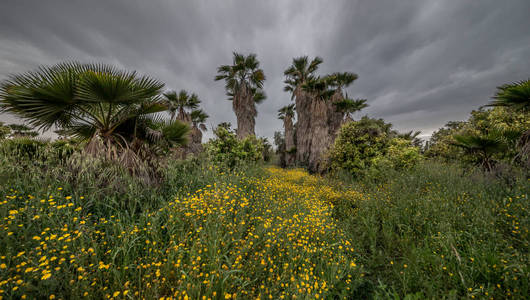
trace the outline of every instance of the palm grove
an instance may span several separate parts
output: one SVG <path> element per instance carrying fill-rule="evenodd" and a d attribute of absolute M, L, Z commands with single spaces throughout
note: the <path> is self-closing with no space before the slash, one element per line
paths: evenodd
<path fill-rule="evenodd" d="M 499 87 L 498 91 L 490 105 L 493 109 L 482 108 L 473 112 L 469 121 L 454 122 L 434 133 L 432 138 L 424 147 L 417 137 L 419 132 L 399 133 L 383 120 L 364 117 L 356 121 L 351 116 L 367 106 L 366 99 L 351 99 L 345 90 L 359 77 L 354 73 L 340 72 L 324 75 L 316 74 L 323 59 L 303 56 L 294 59 L 284 72 L 285 91 L 291 96 L 292 102 L 279 109 L 278 116 L 283 122 L 284 132 L 276 134 L 277 151 L 282 167 L 302 166 L 313 172 L 323 172 L 331 170 L 345 170 L 355 175 L 379 173 L 389 168 L 407 168 L 423 157 L 434 157 L 464 161 L 478 165 L 490 172 L 503 163 L 523 169 L 528 169 L 530 125 L 528 119 L 530 92 L 529 80 Z M 76 140 L 85 153 L 117 161 L 133 171 L 138 164 L 155 161 L 171 153 L 182 159 L 189 154 L 199 155 L 203 151 L 202 136 L 208 116 L 200 106 L 199 95 L 182 90 L 178 92 L 164 89 L 164 84 L 152 78 L 102 64 L 87 64 L 68 62 L 21 74 L 13 75 L 2 83 L 0 94 L 1 109 L 19 117 L 33 127 L 46 130 L 54 127 L 61 137 Z M 255 54 L 244 55 L 234 52 L 232 64 L 219 66 L 214 80 L 225 82 L 225 89 L 237 119 L 237 128 L 232 132 L 228 123 L 221 123 L 214 131 L 216 138 L 206 144 L 206 153 L 221 161 L 231 160 L 230 167 L 239 161 L 263 159 L 270 147 L 265 139 L 257 139 L 255 130 L 256 106 L 266 99 L 263 87 L 266 77 Z M 2 126 L 2 138 L 8 137 L 15 125 Z"/>

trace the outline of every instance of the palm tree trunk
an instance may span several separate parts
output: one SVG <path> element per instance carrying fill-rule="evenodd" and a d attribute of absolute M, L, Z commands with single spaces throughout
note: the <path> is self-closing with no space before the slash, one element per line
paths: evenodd
<path fill-rule="evenodd" d="M 309 162 L 308 169 L 312 172 L 317 172 L 322 171 L 324 164 L 324 155 L 328 149 L 331 141 L 329 133 L 328 118 L 328 103 L 323 100 L 315 99 L 312 101 L 311 114 L 311 147 L 309 155 Z"/>
<path fill-rule="evenodd" d="M 343 122 L 344 116 L 343 112 L 337 110 L 335 104 L 343 99 L 342 91 L 339 88 L 332 97 L 328 104 L 328 120 L 330 140 L 331 145 L 334 141 Z"/>
<path fill-rule="evenodd" d="M 295 161 L 296 155 L 293 151 L 294 148 L 295 150 L 294 137 L 294 129 L 293 122 L 291 117 L 286 115 L 284 119 L 284 126 L 285 148 L 285 164 L 286 166 L 290 166 L 294 165 Z"/>
<path fill-rule="evenodd" d="M 295 99 L 297 116 L 297 120 L 296 127 L 297 125 L 296 136 L 296 162 L 301 165 L 307 165 L 309 161 L 309 156 L 311 148 L 311 107 L 312 97 L 309 93 L 302 91 L 300 87 L 298 87 L 295 92 Z"/>
<path fill-rule="evenodd" d="M 243 139 L 250 135 L 255 135 L 255 118 L 257 113 L 253 96 L 249 89 L 244 85 L 239 92 L 234 95 L 233 105 L 233 109 L 236 115 L 237 121 L 237 127 L 236 134 L 239 139 Z"/>

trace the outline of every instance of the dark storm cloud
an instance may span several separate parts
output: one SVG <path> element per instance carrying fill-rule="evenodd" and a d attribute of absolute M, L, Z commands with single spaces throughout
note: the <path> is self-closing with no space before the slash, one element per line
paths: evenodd
<path fill-rule="evenodd" d="M 171 89 L 186 89 L 199 94 L 210 117 L 209 123 L 213 125 L 223 121 L 236 122 L 230 102 L 226 101 L 222 83 L 213 81 L 217 66 L 231 62 L 232 51 L 257 53 L 267 77 L 265 88 L 269 99 L 258 107 L 257 134 L 271 137 L 282 126 L 276 115 L 277 108 L 289 103 L 290 96 L 282 91 L 283 72 L 293 57 L 304 55 L 324 57 L 321 72 L 352 71 L 361 76 L 348 91 L 351 96 L 368 98 L 370 105 L 363 113 L 393 121 L 397 128 L 404 130 L 419 129 L 429 133 L 449 120 L 464 119 L 470 110 L 486 103 L 498 84 L 530 77 L 530 22 L 527 16 L 530 6 L 528 1 L 346 1 L 105 1 L 4 1 L 0 2 L 0 80 L 9 74 L 33 69 L 41 64 L 53 64 L 64 60 L 99 61 L 138 71 L 160 79 Z"/>

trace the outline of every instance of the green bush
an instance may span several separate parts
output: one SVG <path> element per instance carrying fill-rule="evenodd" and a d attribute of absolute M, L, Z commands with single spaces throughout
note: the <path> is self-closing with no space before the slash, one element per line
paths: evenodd
<path fill-rule="evenodd" d="M 264 146 L 262 141 L 253 136 L 248 136 L 242 140 L 238 140 L 235 134 L 223 126 L 219 126 L 214 132 L 216 138 L 209 141 L 206 145 L 207 152 L 210 159 L 219 166 L 231 169 L 235 168 L 236 166 L 250 162 L 256 162 L 263 159 Z"/>
<path fill-rule="evenodd" d="M 329 152 L 329 156 L 330 168 L 335 171 L 344 170 L 355 175 L 365 175 L 369 174 L 374 175 L 380 174 L 390 169 L 396 170 L 409 168 L 415 165 L 420 158 L 419 148 L 412 145 L 410 140 L 395 137 L 396 132 L 391 129 L 391 125 L 386 123 L 382 120 L 372 119 L 365 117 L 360 120 L 347 123 L 341 129 L 335 143 Z"/>
<path fill-rule="evenodd" d="M 31 138 L 27 137 L 17 137 L 19 138 L 8 139 L 3 141 L 1 145 L 1 151 L 5 153 L 9 153 L 24 158 L 35 159 L 43 154 L 47 145 L 46 141 Z"/>

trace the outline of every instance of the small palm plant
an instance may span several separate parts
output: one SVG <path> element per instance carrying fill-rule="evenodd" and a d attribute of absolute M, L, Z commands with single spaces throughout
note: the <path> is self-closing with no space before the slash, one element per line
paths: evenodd
<path fill-rule="evenodd" d="M 44 66 L 35 71 L 12 76 L 0 85 L 0 107 L 2 111 L 11 113 L 25 120 L 31 125 L 45 130 L 55 127 L 67 135 L 79 138 L 88 142 L 84 151 L 94 154 L 103 154 L 108 158 L 119 160 L 124 157 L 123 153 L 139 154 L 140 150 L 163 141 L 168 145 L 180 145 L 185 143 L 187 130 L 185 125 L 176 121 L 167 122 L 156 116 L 160 112 L 164 111 L 168 108 L 159 96 L 164 84 L 146 76 L 138 76 L 136 72 L 123 71 L 105 64 L 83 64 L 76 62 L 68 62 L 48 67 Z"/>
<path fill-rule="evenodd" d="M 495 164 L 494 155 L 503 151 L 508 147 L 508 145 L 502 133 L 494 131 L 486 135 L 471 133 L 470 132 L 456 135 L 453 136 L 454 141 L 451 143 L 455 146 L 462 148 L 475 159 L 476 163 L 484 170 L 490 172 L 493 170 Z"/>
<path fill-rule="evenodd" d="M 260 64 L 255 54 L 251 54 L 247 56 L 237 53 L 233 53 L 233 65 L 223 65 L 218 68 L 218 74 L 215 78 L 216 81 L 221 80 L 225 80 L 225 88 L 227 92 L 228 100 L 232 101 L 234 111 L 237 118 L 237 137 L 241 139 L 249 135 L 255 135 L 255 119 L 257 115 L 256 105 L 264 101 L 266 97 L 263 91 L 263 84 L 265 80 L 265 76 L 263 71 L 259 66 Z"/>

